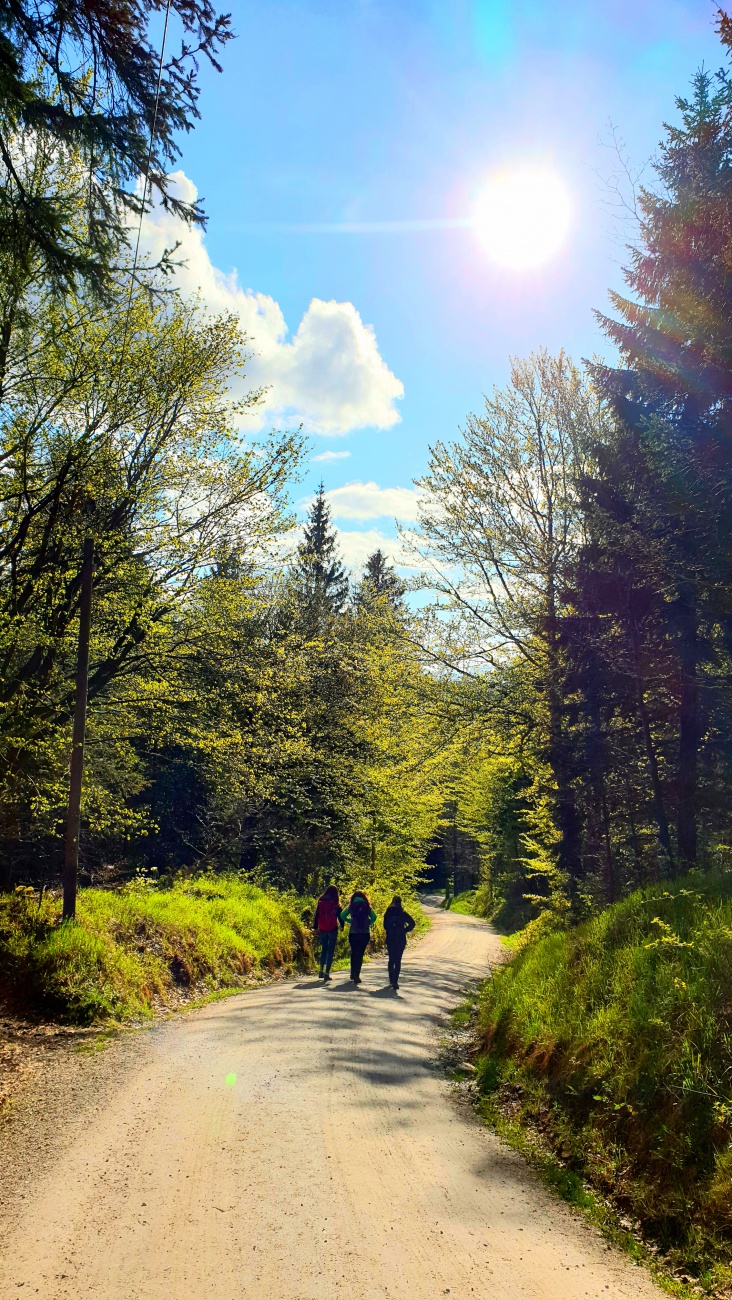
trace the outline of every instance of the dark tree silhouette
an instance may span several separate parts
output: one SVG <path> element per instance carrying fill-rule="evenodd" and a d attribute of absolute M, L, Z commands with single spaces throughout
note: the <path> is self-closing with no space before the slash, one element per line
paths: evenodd
<path fill-rule="evenodd" d="M 356 594 L 359 604 L 367 605 L 375 599 L 385 599 L 395 608 L 400 604 L 405 591 L 405 586 L 388 562 L 387 556 L 378 548 L 367 560 L 361 581 Z"/>
<path fill-rule="evenodd" d="M 694 78 L 692 97 L 678 100 L 682 124 L 667 128 L 658 166 L 662 190 L 642 193 L 640 240 L 625 276 L 634 298 L 610 295 L 620 320 L 600 319 L 622 356 L 623 368 L 596 368 L 596 374 L 618 418 L 618 438 L 606 454 L 604 479 L 614 491 L 600 491 L 598 499 L 615 519 L 615 535 L 641 558 L 641 567 L 628 565 L 639 586 L 650 584 L 663 593 L 662 606 L 668 637 L 675 648 L 677 754 L 675 780 L 678 857 L 686 868 L 696 863 L 700 786 L 699 760 L 705 734 L 703 666 L 713 655 L 712 645 L 720 627 L 732 629 L 732 279 L 728 252 L 732 235 L 732 81 L 724 71 L 713 76 L 702 70 Z M 722 24 L 723 41 L 730 43 L 729 25 Z"/>
<path fill-rule="evenodd" d="M 338 554 L 336 533 L 331 524 L 331 519 L 323 482 L 321 482 L 309 511 L 302 541 L 299 546 L 293 572 L 294 585 L 303 621 L 314 635 L 321 630 L 331 618 L 342 611 L 349 594 L 348 576 Z"/>
<path fill-rule="evenodd" d="M 184 34 L 178 50 L 160 65 L 160 54 L 150 36 L 150 24 L 166 12 L 167 0 L 10 0 L 0 7 L 0 260 L 12 260 L 15 245 L 30 243 L 42 259 L 47 277 L 61 286 L 82 279 L 101 289 L 125 229 L 125 213 L 139 212 L 141 200 L 133 186 L 140 175 L 159 193 L 165 206 L 190 221 L 203 221 L 202 209 L 169 195 L 166 172 L 179 151 L 175 134 L 190 129 L 198 115 L 198 57 L 203 56 L 218 69 L 217 52 L 231 36 L 229 15 L 218 15 L 211 0 L 170 0 L 169 10 Z M 28 185 L 23 165 L 24 153 L 42 138 L 73 151 L 84 163 L 87 221 L 79 228 L 78 207 Z"/>

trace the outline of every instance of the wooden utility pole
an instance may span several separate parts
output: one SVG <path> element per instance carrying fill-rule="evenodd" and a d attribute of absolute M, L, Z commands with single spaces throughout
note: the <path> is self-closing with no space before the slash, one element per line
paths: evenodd
<path fill-rule="evenodd" d="M 456 799 L 454 805 L 452 832 L 452 849 L 453 897 L 458 898 L 457 877 L 458 847 L 458 828 L 457 824 L 458 802 Z"/>
<path fill-rule="evenodd" d="M 88 535 L 84 542 L 81 575 L 79 631 L 75 691 L 75 701 L 70 768 L 69 802 L 66 829 L 63 884 L 63 920 L 74 919 L 76 910 L 81 802 L 83 776 L 91 618 L 94 554 L 94 538 Z"/>

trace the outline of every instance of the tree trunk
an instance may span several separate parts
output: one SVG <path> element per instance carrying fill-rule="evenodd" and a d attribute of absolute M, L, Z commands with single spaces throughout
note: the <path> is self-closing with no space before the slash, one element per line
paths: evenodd
<path fill-rule="evenodd" d="M 552 609 L 547 641 L 548 656 L 547 675 L 547 697 L 549 720 L 547 755 L 556 787 L 556 823 L 560 836 L 558 862 L 559 870 L 567 876 L 569 897 L 573 911 L 577 910 L 579 902 L 578 887 L 582 872 L 580 825 L 574 790 L 571 781 L 571 765 L 569 761 L 568 744 L 564 722 L 564 707 L 557 628 Z"/>
<path fill-rule="evenodd" d="M 5 391 L 5 383 L 10 345 L 12 334 L 14 312 L 5 316 L 0 327 L 0 401 L 4 397 Z"/>
<path fill-rule="evenodd" d="M 610 819 L 604 779 L 601 778 L 600 787 L 600 802 L 603 832 L 605 901 L 608 905 L 617 901 L 619 895 L 616 865 L 612 849 Z"/>
<path fill-rule="evenodd" d="M 80 599 L 79 631 L 76 678 L 76 690 L 70 768 L 70 783 L 65 845 L 63 884 L 63 919 L 75 918 L 78 871 L 81 798 L 82 793 L 87 697 L 93 575 L 94 542 L 92 537 L 87 537 L 84 542 Z"/>
<path fill-rule="evenodd" d="M 452 853 L 453 897 L 458 897 L 458 892 L 457 866 L 458 858 L 458 840 L 457 817 L 457 810 L 458 806 L 456 800 L 454 812 L 452 831 Z"/>
<path fill-rule="evenodd" d="M 548 751 L 548 758 L 556 788 L 556 822 L 560 837 L 558 867 L 568 878 L 569 895 L 573 910 L 577 908 L 579 901 L 578 887 L 582 873 L 580 824 L 574 791 L 572 787 L 560 709 L 550 703 L 550 733 Z"/>
<path fill-rule="evenodd" d="M 698 666 L 698 624 L 696 606 L 692 599 L 684 602 L 679 609 L 679 639 L 680 683 L 679 718 L 678 773 L 679 796 L 677 830 L 678 853 L 682 869 L 686 871 L 695 867 L 697 852 L 697 806 L 698 754 L 700 739 Z"/>
<path fill-rule="evenodd" d="M 584 686 L 584 694 L 590 727 L 587 748 L 587 759 L 593 792 L 600 818 L 600 838 L 602 850 L 605 903 L 610 904 L 617 900 L 618 894 L 617 868 L 612 848 L 611 822 L 607 798 L 607 789 L 605 774 L 609 769 L 597 690 L 599 670 L 594 658 L 588 662 Z"/>
<path fill-rule="evenodd" d="M 627 777 L 627 771 L 623 772 L 626 797 L 626 806 L 630 836 L 630 842 L 632 847 L 635 867 L 635 885 L 646 884 L 647 873 L 643 859 L 635 818 L 633 800 L 634 794 Z"/>
<path fill-rule="evenodd" d="M 658 839 L 665 857 L 665 875 L 673 874 L 674 862 L 668 822 L 656 755 L 645 698 L 644 685 L 640 669 L 637 628 L 631 623 L 630 634 L 633 655 L 637 710 L 641 728 L 650 777 L 655 820 L 657 824 Z"/>
<path fill-rule="evenodd" d="M 556 786 L 556 822 L 560 836 L 558 868 L 567 876 L 570 902 L 574 912 L 579 907 L 578 885 L 582 875 L 580 823 L 572 784 L 566 732 L 564 724 L 564 685 L 561 660 L 560 631 L 556 599 L 556 576 L 554 570 L 552 521 L 549 517 L 550 558 L 547 568 L 545 643 L 547 658 L 546 686 L 549 717 L 548 759 Z"/>

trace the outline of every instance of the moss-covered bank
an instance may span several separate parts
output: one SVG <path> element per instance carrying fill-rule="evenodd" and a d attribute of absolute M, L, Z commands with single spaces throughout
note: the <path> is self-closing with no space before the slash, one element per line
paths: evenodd
<path fill-rule="evenodd" d="M 121 891 L 90 889 L 80 891 L 76 923 L 60 923 L 60 899 L 22 889 L 0 897 L 0 983 L 5 996 L 21 1009 L 80 1024 L 104 1018 L 123 1019 L 148 1015 L 154 1007 L 180 1004 L 181 996 L 243 986 L 258 970 L 272 972 L 290 966 L 309 967 L 312 957 L 308 932 L 300 919 L 301 905 L 295 897 L 264 891 L 233 876 L 204 876 L 178 882 L 170 888 L 132 886 Z"/>

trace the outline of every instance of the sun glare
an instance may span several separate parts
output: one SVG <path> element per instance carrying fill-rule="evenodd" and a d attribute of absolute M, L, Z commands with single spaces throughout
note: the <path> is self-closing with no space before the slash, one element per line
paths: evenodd
<path fill-rule="evenodd" d="M 543 265 L 558 253 L 565 241 L 571 224 L 572 210 L 568 193 L 560 178 L 552 172 L 535 169 L 526 169 L 496 174 L 480 194 L 474 210 L 473 222 L 478 238 L 493 261 L 504 268 L 522 271 Z"/>

